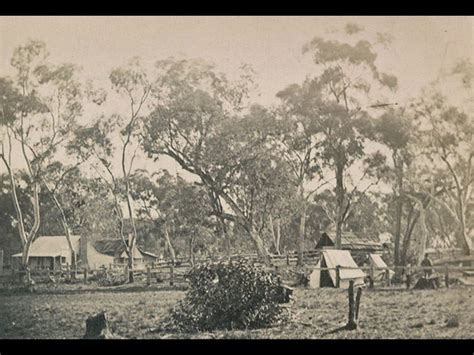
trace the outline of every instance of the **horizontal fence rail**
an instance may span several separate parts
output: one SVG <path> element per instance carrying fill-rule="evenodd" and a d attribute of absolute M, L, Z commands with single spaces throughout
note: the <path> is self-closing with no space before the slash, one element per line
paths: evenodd
<path fill-rule="evenodd" d="M 460 274 L 467 277 L 474 276 L 474 266 L 457 266 L 448 264 L 438 265 L 435 261 L 433 266 L 418 266 L 420 265 L 378 267 L 374 265 L 325 267 L 317 267 L 313 264 L 320 260 L 322 250 L 306 251 L 303 256 L 306 268 L 301 270 L 294 267 L 298 256 L 294 251 L 278 255 L 270 255 L 270 266 L 263 265 L 255 253 L 241 254 L 236 254 L 211 258 L 194 258 L 193 262 L 188 258 L 175 258 L 174 262 L 167 260 L 162 260 L 151 263 L 145 267 L 130 269 L 124 265 L 111 264 L 107 267 L 88 269 L 78 268 L 73 270 L 70 265 L 55 270 L 47 269 L 15 270 L 5 268 L 0 276 L 0 283 L 22 280 L 26 276 L 28 280 L 32 277 L 38 280 L 53 277 L 56 284 L 65 279 L 76 279 L 79 283 L 81 279 L 85 283 L 95 280 L 101 275 L 123 275 L 125 279 L 130 272 L 145 279 L 148 285 L 154 280 L 158 282 L 168 281 L 172 286 L 175 281 L 185 281 L 189 270 L 196 264 L 213 261 L 232 260 L 243 258 L 250 260 L 256 264 L 261 264 L 265 270 L 278 273 L 291 272 L 295 274 L 301 274 L 305 269 L 307 274 L 313 271 L 335 272 L 337 281 L 340 281 L 340 272 L 346 270 L 362 270 L 369 281 L 369 286 L 373 287 L 374 281 L 383 279 L 386 286 L 390 286 L 390 282 L 393 272 L 400 274 L 407 278 L 407 284 L 410 283 L 408 279 L 421 273 L 430 271 L 439 275 L 433 275 L 439 277 L 443 275 L 448 288 L 450 277 Z"/>

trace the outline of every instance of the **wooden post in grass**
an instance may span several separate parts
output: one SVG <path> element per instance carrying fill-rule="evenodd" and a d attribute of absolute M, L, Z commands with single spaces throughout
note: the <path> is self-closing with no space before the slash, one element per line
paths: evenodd
<path fill-rule="evenodd" d="M 405 267 L 404 269 L 406 277 L 406 285 L 407 289 L 410 289 L 411 283 L 411 277 L 412 279 L 411 271 L 410 267 Z"/>
<path fill-rule="evenodd" d="M 360 301 L 362 293 L 362 288 L 360 287 L 358 287 L 357 292 L 355 304 L 355 318 L 356 324 L 358 323 L 359 309 Z"/>
<path fill-rule="evenodd" d="M 174 284 L 174 261 L 171 261 L 170 266 L 170 286 L 173 286 Z"/>
<path fill-rule="evenodd" d="M 350 280 L 349 283 L 348 293 L 349 301 L 349 311 L 348 322 L 346 325 L 346 329 L 351 330 L 353 330 L 357 328 L 357 320 L 356 315 L 358 312 L 358 308 L 357 301 L 354 296 L 354 280 Z M 358 299 L 360 302 L 360 293 L 358 290 Z"/>
<path fill-rule="evenodd" d="M 88 272 L 87 268 L 84 268 L 84 284 L 87 284 Z"/>
<path fill-rule="evenodd" d="M 0 275 L 4 274 L 3 273 L 3 268 L 4 258 L 4 254 L 3 249 L 0 249 Z"/>
<path fill-rule="evenodd" d="M 391 286 L 390 274 L 390 270 L 387 268 L 385 271 L 386 286 L 389 287 Z"/>
<path fill-rule="evenodd" d="M 446 288 L 449 288 L 449 269 L 448 265 L 446 265 L 445 272 L 445 284 Z"/>
<path fill-rule="evenodd" d="M 151 283 L 151 270 L 150 266 L 147 266 L 147 285 L 148 287 Z"/>
<path fill-rule="evenodd" d="M 369 288 L 371 288 L 371 290 L 374 286 L 374 266 L 372 265 L 370 266 L 369 275 Z"/>
<path fill-rule="evenodd" d="M 290 265 L 289 254 L 287 250 L 286 257 L 286 261 L 288 267 Z"/>
<path fill-rule="evenodd" d="M 360 303 L 362 292 L 362 288 L 358 286 L 357 294 L 354 298 L 354 280 L 350 280 L 349 283 L 348 293 L 349 301 L 349 313 L 348 322 L 345 328 L 348 330 L 352 330 L 357 329 L 359 313 Z"/>
<path fill-rule="evenodd" d="M 336 267 L 336 288 L 339 288 L 340 286 L 340 267 L 338 264 Z"/>

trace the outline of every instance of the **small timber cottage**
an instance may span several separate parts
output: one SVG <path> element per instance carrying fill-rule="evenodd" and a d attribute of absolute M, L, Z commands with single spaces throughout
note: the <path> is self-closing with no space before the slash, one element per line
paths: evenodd
<path fill-rule="evenodd" d="M 361 264 L 366 257 L 370 254 L 381 254 L 385 251 L 383 245 L 378 238 L 375 238 L 367 236 L 359 236 L 353 233 L 354 232 L 342 231 L 341 249 L 350 251 L 351 255 L 358 264 Z M 331 228 L 321 233 L 321 237 L 317 243 L 315 249 L 319 250 L 324 249 L 330 249 L 335 247 L 335 241 L 336 233 L 335 229 Z"/>
<path fill-rule="evenodd" d="M 76 258 L 78 261 L 78 266 L 82 268 L 95 269 L 112 265 L 118 265 L 122 266 L 126 264 L 128 259 L 122 240 L 100 240 L 93 243 L 84 236 L 73 235 L 71 238 L 73 249 L 77 251 Z M 45 269 L 57 270 L 66 268 L 68 264 L 71 265 L 72 257 L 71 252 L 66 238 L 63 234 L 62 236 L 41 236 L 35 239 L 31 245 L 29 257 L 29 265 L 32 270 Z M 157 260 L 157 256 L 151 253 L 144 251 L 135 245 L 134 252 L 134 263 L 138 269 L 144 268 L 149 264 Z M 15 268 L 19 268 L 21 261 L 22 253 L 12 255 L 12 263 Z"/>
<path fill-rule="evenodd" d="M 45 269 L 49 269 L 53 270 L 65 268 L 67 264 L 71 265 L 72 255 L 67 240 L 65 236 L 40 236 L 35 239 L 31 245 L 29 256 L 29 265 L 32 270 Z M 18 269 L 21 263 L 22 253 L 18 253 L 13 255 L 12 256 L 12 266 L 17 269 Z M 71 238 L 72 245 L 74 250 L 79 250 L 80 236 L 72 235 Z"/>
<path fill-rule="evenodd" d="M 87 238 L 81 238 L 80 249 L 80 263 L 81 267 L 86 267 L 90 269 L 95 269 L 104 266 L 114 265 L 117 266 L 125 266 L 128 262 L 128 257 L 124 243 L 121 239 L 108 239 L 98 240 L 93 243 L 87 240 Z M 152 253 L 144 251 L 144 250 L 136 245 L 133 250 L 134 268 L 141 269 L 145 269 L 147 265 L 157 261 L 158 257 Z"/>

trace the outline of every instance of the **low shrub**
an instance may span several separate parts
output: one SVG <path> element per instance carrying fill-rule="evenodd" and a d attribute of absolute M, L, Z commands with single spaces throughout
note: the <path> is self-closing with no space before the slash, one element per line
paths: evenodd
<path fill-rule="evenodd" d="M 289 301 L 290 293 L 281 283 L 280 279 L 274 274 L 264 271 L 262 267 L 256 266 L 244 259 L 227 262 L 210 262 L 197 266 L 190 270 L 187 276 L 190 286 L 184 300 L 180 301 L 171 311 L 167 320 L 168 330 L 187 332 L 261 328 L 285 322 L 288 318 L 289 313 L 281 304 Z"/>
<path fill-rule="evenodd" d="M 112 286 L 116 286 L 124 284 L 127 281 L 123 273 L 115 273 L 109 270 L 104 270 L 98 273 L 97 274 L 97 283 L 98 285 L 103 287 Z"/>

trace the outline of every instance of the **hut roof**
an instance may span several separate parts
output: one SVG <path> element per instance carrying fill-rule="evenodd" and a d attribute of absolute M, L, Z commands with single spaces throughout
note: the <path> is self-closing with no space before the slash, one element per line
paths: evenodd
<path fill-rule="evenodd" d="M 383 246 L 381 242 L 377 238 L 368 236 L 362 236 L 354 234 L 353 232 L 343 231 L 342 234 L 341 244 L 342 249 L 357 250 L 368 250 L 366 249 L 375 250 L 383 250 Z M 336 233 L 337 232 L 330 230 L 322 233 L 320 241 L 318 241 L 316 248 L 320 248 L 324 246 L 334 246 Z"/>
<path fill-rule="evenodd" d="M 66 236 L 63 235 L 59 236 L 41 236 L 36 238 L 31 245 L 29 256 L 32 257 L 53 257 L 65 255 L 65 253 L 69 253 L 69 245 Z M 79 246 L 80 236 L 76 235 L 72 235 L 71 238 L 73 248 L 77 253 L 79 250 Z M 12 255 L 14 257 L 20 257 L 23 255 L 20 253 Z"/>

